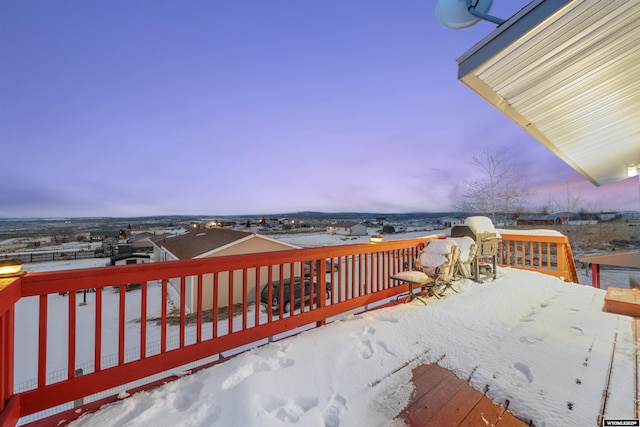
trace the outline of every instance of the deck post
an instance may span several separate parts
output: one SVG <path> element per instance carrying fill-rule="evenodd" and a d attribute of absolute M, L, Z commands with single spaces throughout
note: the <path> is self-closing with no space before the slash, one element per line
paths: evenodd
<path fill-rule="evenodd" d="M 599 288 L 601 287 L 600 278 L 600 264 L 595 264 L 594 262 L 591 266 L 592 270 L 592 287 L 600 289 Z"/>

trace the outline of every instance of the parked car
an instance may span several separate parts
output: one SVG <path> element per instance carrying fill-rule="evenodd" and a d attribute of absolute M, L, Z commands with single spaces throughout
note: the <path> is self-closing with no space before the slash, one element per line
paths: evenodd
<path fill-rule="evenodd" d="M 140 289 L 142 285 L 141 281 L 137 283 L 130 283 L 126 284 L 125 289 L 126 292 L 136 289 Z M 120 291 L 120 287 L 119 285 L 115 285 L 111 287 L 118 292 Z"/>
<path fill-rule="evenodd" d="M 305 261 L 304 264 L 304 272 L 305 276 L 309 276 L 311 269 L 311 261 Z M 331 264 L 331 260 L 326 260 L 326 272 L 331 272 L 332 267 Z M 316 261 L 315 264 L 314 268 L 314 272 L 317 272 L 319 268 L 320 262 L 321 261 Z M 333 267 L 333 271 L 338 271 L 338 264 L 334 262 Z"/>
<path fill-rule="evenodd" d="M 85 292 L 92 293 L 96 292 L 96 289 L 94 288 L 90 288 L 86 289 L 82 289 L 76 290 L 76 294 L 79 293 Z M 64 296 L 68 295 L 69 292 L 67 291 L 63 291 L 65 292 L 59 292 L 58 294 L 62 296 Z"/>
<path fill-rule="evenodd" d="M 265 285 L 262 289 L 260 296 L 261 305 L 270 308 L 275 311 L 280 311 L 281 304 L 284 312 L 292 312 L 291 296 L 290 279 L 286 278 L 283 282 L 283 301 L 280 301 L 280 281 L 275 281 L 271 283 L 271 299 L 269 302 L 269 284 Z M 309 301 L 311 288 L 311 280 L 307 277 L 304 278 L 304 294 L 302 291 L 302 279 L 299 277 L 294 277 L 294 306 L 300 306 L 301 302 L 301 295 L 303 294 L 305 303 Z M 326 298 L 329 299 L 331 295 L 331 283 L 326 282 Z M 318 292 L 317 286 L 314 286 L 314 294 Z"/>

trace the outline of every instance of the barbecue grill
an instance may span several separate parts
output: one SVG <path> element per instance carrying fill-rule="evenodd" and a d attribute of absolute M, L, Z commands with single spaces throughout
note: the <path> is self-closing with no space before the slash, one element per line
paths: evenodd
<path fill-rule="evenodd" d="M 473 225 L 457 225 L 451 228 L 451 237 L 469 237 L 473 239 L 477 245 L 477 249 L 475 258 L 472 262 L 472 276 L 475 281 L 481 282 L 480 274 L 491 276 L 494 280 L 496 276 L 497 257 L 499 236 L 496 232 L 484 231 L 477 231 Z"/>

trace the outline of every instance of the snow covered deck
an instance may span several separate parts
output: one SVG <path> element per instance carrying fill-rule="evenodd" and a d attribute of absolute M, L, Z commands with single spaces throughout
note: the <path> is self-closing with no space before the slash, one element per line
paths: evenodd
<path fill-rule="evenodd" d="M 635 371 L 635 344 L 628 317 L 602 312 L 605 291 L 567 283 L 563 279 L 573 275 L 569 244 L 564 236 L 536 236 L 512 235 L 504 239 L 498 279 L 481 284 L 465 279 L 455 282 L 458 292 L 425 304 L 402 304 L 379 310 L 354 313 L 400 294 L 406 288 L 390 283 L 389 277 L 414 257 L 421 239 L 306 249 L 248 256 L 166 263 L 148 266 L 124 266 L 26 274 L 3 291 L 0 306 L 7 312 L 0 347 L 9 357 L 2 377 L 0 425 L 13 426 L 18 416 L 26 423 L 55 405 L 103 392 L 117 400 L 135 390 L 134 380 L 164 371 L 186 375 L 191 368 L 181 367 L 204 354 L 220 355 L 225 362 L 129 398 L 74 421 L 74 426 L 115 425 L 127 420 L 128 425 L 176 425 L 183 422 L 186 408 L 200 420 L 192 425 L 280 425 L 284 422 L 302 425 L 388 425 L 413 403 L 420 383 L 411 380 L 413 368 L 436 363 L 499 404 L 504 405 L 521 419 L 549 425 L 563 422 L 572 425 L 596 424 L 600 413 L 629 417 L 638 411 L 626 397 L 634 394 L 634 382 L 626 373 Z M 309 260 L 331 260 L 339 269 L 325 269 L 322 261 L 316 276 L 321 294 L 324 282 L 333 283 L 332 297 L 291 313 L 258 311 L 250 298 L 249 269 L 265 266 L 266 276 L 278 277 L 269 266 L 289 266 Z M 243 273 L 231 289 L 242 301 L 240 314 L 229 316 L 214 314 L 179 312 L 179 324 L 169 317 L 169 280 L 180 279 L 182 296 L 188 277 L 232 271 Z M 269 343 L 271 337 L 322 324 L 327 325 L 288 339 Z M 141 289 L 133 292 L 113 291 L 113 283 L 145 282 Z M 612 385 L 605 413 L 592 403 L 601 399 L 605 381 Z M 22 383 L 33 371 L 38 384 L 15 393 L 10 383 Z M 90 287 L 98 291 L 87 295 L 87 305 L 79 308 L 76 291 Z M 229 349 L 245 350 L 253 342 L 265 345 L 229 359 Z M 61 328 L 47 328 L 50 316 L 66 320 Z M 49 380 L 49 374 L 65 371 L 63 380 Z M 616 349 L 615 366 L 609 365 L 612 346 Z M 82 375 L 74 374 L 72 368 L 87 365 Z M 63 419 L 52 415 L 45 422 L 56 424 Z M 582 370 L 586 359 L 590 369 L 583 375 Z"/>
<path fill-rule="evenodd" d="M 349 425 L 438 425 L 495 425 L 499 426 L 548 425 L 601 426 L 603 420 L 638 418 L 637 385 L 637 319 L 603 311 L 605 290 L 567 283 L 548 275 L 513 269 L 499 269 L 498 279 L 480 284 L 464 279 L 455 284 L 459 293 L 447 294 L 446 298 L 401 304 L 351 316 L 327 326 L 251 350 L 214 367 L 184 377 L 146 393 L 140 393 L 74 421 L 73 427 L 124 423 L 125 419 L 130 426 L 167 426 L 179 424 L 185 413 L 174 408 L 177 401 L 199 420 L 194 425 L 222 425 L 273 426 L 287 424 L 302 426 L 323 423 L 328 426 Z"/>

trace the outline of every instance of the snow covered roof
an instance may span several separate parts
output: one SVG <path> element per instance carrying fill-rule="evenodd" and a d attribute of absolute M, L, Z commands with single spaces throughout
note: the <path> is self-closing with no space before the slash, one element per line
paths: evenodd
<path fill-rule="evenodd" d="M 282 248 L 299 249 L 300 247 L 280 240 L 276 240 L 259 234 L 237 230 L 226 229 L 222 228 L 211 228 L 209 229 L 196 229 L 175 237 L 153 239 L 153 243 L 159 247 L 163 247 L 177 258 L 183 260 L 196 258 L 205 254 L 254 238 L 258 238 L 270 241 L 284 247 Z"/>
<path fill-rule="evenodd" d="M 350 228 L 354 226 L 361 224 L 357 222 L 338 222 L 330 225 L 330 227 L 335 227 Z"/>

